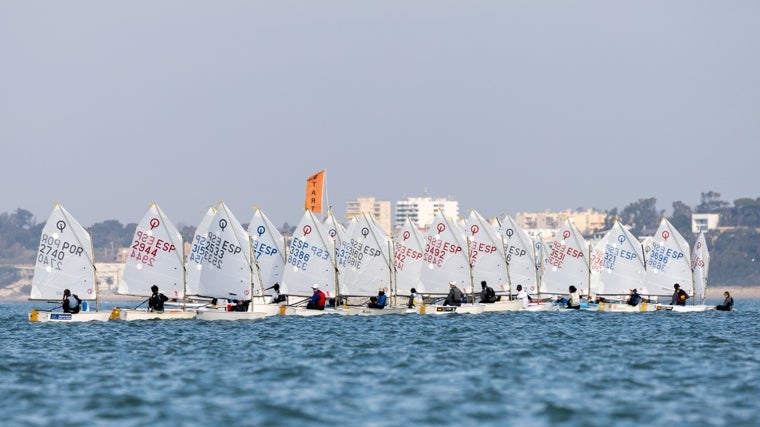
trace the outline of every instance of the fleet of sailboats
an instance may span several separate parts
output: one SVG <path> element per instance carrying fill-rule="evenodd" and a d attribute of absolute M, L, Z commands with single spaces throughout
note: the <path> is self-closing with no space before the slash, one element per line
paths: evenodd
<path fill-rule="evenodd" d="M 467 219 L 448 218 L 439 210 L 425 234 L 408 218 L 392 240 L 369 213 L 361 213 L 343 226 L 328 209 L 325 220 L 317 217 L 325 171 L 308 178 L 306 209 L 289 243 L 258 207 L 246 230 L 223 202 L 208 208 L 197 227 L 187 255 L 181 234 L 155 202 L 136 226 L 117 293 L 149 298 L 155 285 L 169 298 L 163 311 L 142 307 L 148 300 L 135 307 L 100 311 L 91 236 L 58 202 L 43 228 L 29 300 L 61 302 L 66 288 L 84 303 L 77 313 L 35 309 L 28 314 L 31 322 L 67 322 L 163 319 L 249 320 L 274 315 L 317 315 L 331 313 L 355 315 L 480 313 L 487 311 L 539 310 L 555 306 L 550 299 L 567 294 L 572 284 L 585 298 L 585 308 L 603 311 L 704 311 L 714 307 L 704 305 L 710 258 L 704 233 L 699 234 L 692 250 L 684 237 L 664 218 L 654 235 L 640 241 L 618 221 L 592 247 L 568 218 L 550 241 L 545 241 L 540 233 L 533 239 L 509 216 L 490 222 L 473 209 Z M 676 282 L 694 301 L 686 305 L 667 304 Z M 318 286 L 327 297 L 325 310 L 305 308 Z M 480 302 L 478 284 L 494 287 L 500 300 L 492 303 Z M 380 292 L 388 296 L 388 306 L 371 309 L 366 302 Z M 463 292 L 462 300 L 443 305 L 452 283 Z M 521 288 L 537 298 L 527 307 L 513 297 Z M 624 298 L 634 290 L 645 298 L 641 304 L 628 305 Z M 426 299 L 409 309 L 406 302 L 413 293 Z M 286 296 L 285 301 L 271 301 L 276 292 Z"/>

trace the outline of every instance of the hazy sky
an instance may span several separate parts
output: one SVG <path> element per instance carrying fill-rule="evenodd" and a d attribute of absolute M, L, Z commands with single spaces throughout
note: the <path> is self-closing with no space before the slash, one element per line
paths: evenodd
<path fill-rule="evenodd" d="M 703 191 L 717 191 L 729 202 L 740 197 L 759 197 L 757 172 L 760 147 L 760 1 L 355 1 L 0 1 L 0 137 L 2 148 L 0 213 L 26 208 L 44 222 L 57 200 L 86 226 L 108 219 L 137 223 L 155 200 L 175 223 L 196 226 L 207 206 L 224 199 L 241 222 L 248 223 L 258 205 L 275 224 L 298 223 L 303 211 L 306 177 L 325 168 L 328 200 L 338 218 L 344 217 L 346 200 L 369 196 L 391 201 L 424 194 L 457 199 L 463 216 L 472 207 L 486 217 L 516 212 L 584 207 L 620 208 L 641 198 L 656 197 L 659 208 L 669 211 L 675 199 L 695 207 Z"/>

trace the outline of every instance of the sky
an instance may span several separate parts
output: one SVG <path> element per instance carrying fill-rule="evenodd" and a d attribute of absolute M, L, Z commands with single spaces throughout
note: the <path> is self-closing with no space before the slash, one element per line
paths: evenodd
<path fill-rule="evenodd" d="M 306 178 L 326 169 L 326 203 L 342 219 L 347 200 L 365 197 L 394 201 L 412 196 L 449 197 L 459 201 L 461 216 L 473 208 L 486 218 L 521 212 L 583 208 L 620 209 L 640 199 L 656 197 L 658 209 L 669 211 L 674 200 L 696 207 L 702 192 L 717 191 L 728 203 L 740 197 L 760 197 L 753 171 L 760 156 L 760 1 L 416 1 L 237 1 L 0 1 L 0 213 L 26 208 L 42 223 L 58 201 L 85 226 L 115 218 L 124 224 L 138 222 L 155 201 L 176 224 L 196 226 L 209 206 L 223 200 L 243 224 L 250 220 L 256 205 L 276 224 L 297 224 L 303 214 Z"/>

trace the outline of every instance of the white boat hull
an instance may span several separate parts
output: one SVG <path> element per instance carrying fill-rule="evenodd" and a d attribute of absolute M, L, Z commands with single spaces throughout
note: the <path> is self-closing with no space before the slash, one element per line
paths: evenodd
<path fill-rule="evenodd" d="M 715 306 L 711 305 L 689 305 L 683 306 L 669 305 L 659 304 L 655 307 L 657 311 L 662 311 L 685 312 L 700 312 L 704 311 L 715 310 Z"/>
<path fill-rule="evenodd" d="M 281 312 L 282 315 L 312 316 L 332 314 L 338 314 L 338 310 L 330 308 L 330 309 L 319 310 L 311 309 L 307 309 L 304 307 L 285 306 L 284 312 Z"/>
<path fill-rule="evenodd" d="M 112 317 L 113 311 L 91 311 L 75 313 L 52 312 L 50 311 L 38 310 L 32 309 L 29 314 L 29 322 L 74 322 L 107 321 Z"/>
<path fill-rule="evenodd" d="M 483 304 L 484 308 L 484 312 L 491 312 L 514 311 L 518 311 L 523 309 L 523 304 L 521 300 L 506 300 L 502 301 L 498 301 L 493 303 Z"/>
<path fill-rule="evenodd" d="M 258 313 L 262 313 L 266 316 L 281 315 L 285 315 L 287 310 L 287 306 L 284 303 L 280 304 L 253 304 L 253 312 Z"/>
<path fill-rule="evenodd" d="M 420 314 L 426 314 L 441 315 L 458 313 L 459 314 L 479 314 L 484 312 L 485 308 L 485 304 L 464 304 L 460 306 L 457 306 L 429 305 L 425 307 L 424 313 L 420 309 Z"/>
<path fill-rule="evenodd" d="M 557 311 L 560 309 L 558 305 L 548 302 L 545 303 L 530 303 L 527 308 L 523 308 L 522 310 L 527 311 Z"/>
<path fill-rule="evenodd" d="M 154 320 L 152 319 L 163 320 L 192 319 L 196 317 L 196 310 L 166 310 L 162 312 L 133 309 L 128 309 L 120 308 L 118 311 L 119 320 L 129 321 L 140 320 Z"/>
<path fill-rule="evenodd" d="M 627 312 L 631 313 L 636 312 L 649 312 L 659 310 L 658 308 L 659 304 L 654 304 L 643 302 L 635 306 L 630 305 L 625 303 L 617 303 L 600 302 L 598 305 L 597 311 L 612 312 Z"/>
<path fill-rule="evenodd" d="M 376 309 L 365 307 L 346 307 L 344 308 L 339 308 L 335 311 L 343 315 L 347 315 L 370 316 L 382 315 L 403 314 L 407 312 L 408 308 L 398 307 L 386 307 L 382 309 Z"/>
<path fill-rule="evenodd" d="M 250 320 L 261 319 L 267 317 L 267 314 L 260 312 L 240 312 L 221 310 L 198 310 L 195 317 L 200 320 L 212 321 L 223 320 L 231 321 L 236 320 Z"/>

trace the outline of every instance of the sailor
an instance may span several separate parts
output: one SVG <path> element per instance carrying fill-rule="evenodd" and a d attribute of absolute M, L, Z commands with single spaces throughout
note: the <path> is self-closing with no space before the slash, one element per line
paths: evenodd
<path fill-rule="evenodd" d="M 64 313 L 77 313 L 80 311 L 80 307 L 82 300 L 76 295 L 71 293 L 69 289 L 65 289 L 63 292 L 62 306 Z"/>

